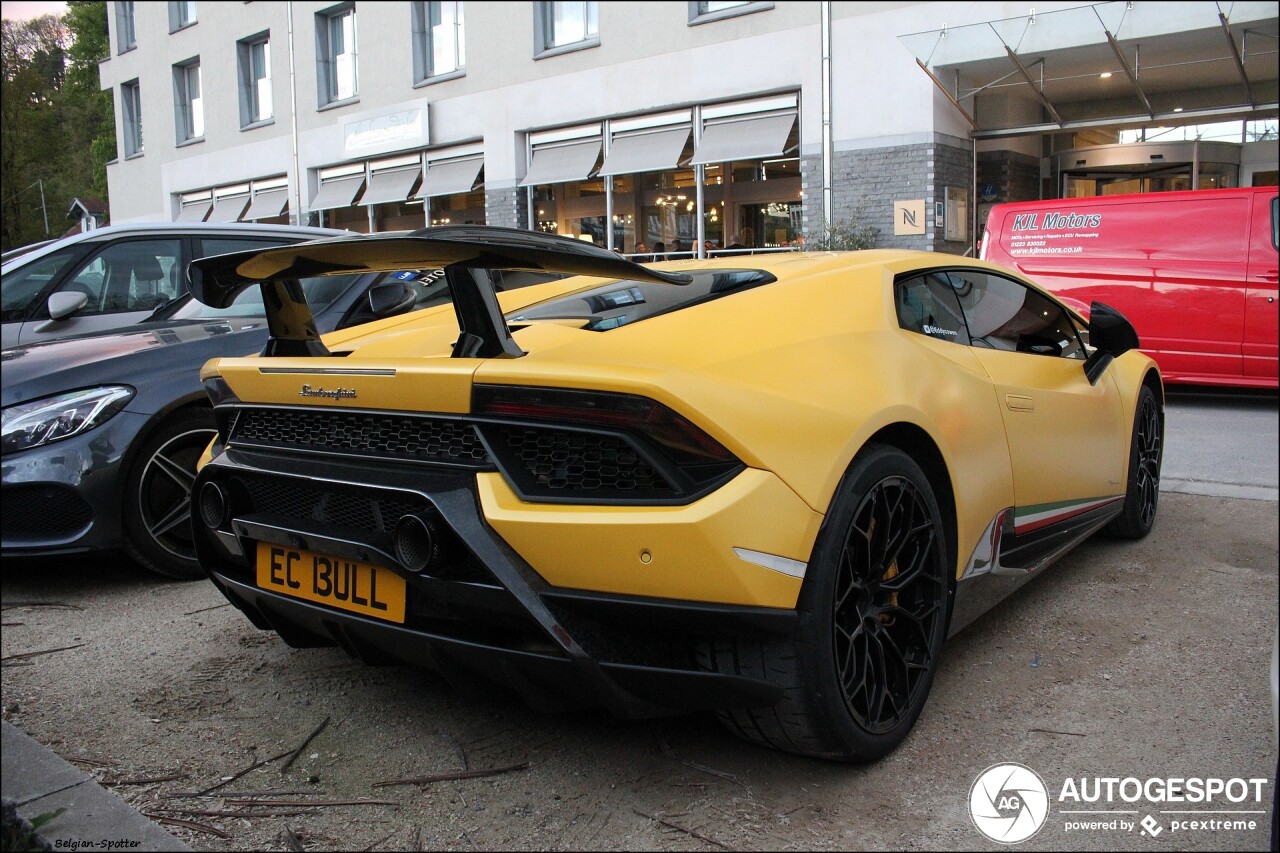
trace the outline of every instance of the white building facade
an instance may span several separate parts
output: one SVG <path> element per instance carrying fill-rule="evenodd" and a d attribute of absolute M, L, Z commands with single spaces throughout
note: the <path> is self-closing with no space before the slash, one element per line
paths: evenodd
<path fill-rule="evenodd" d="M 699 254 L 709 247 L 782 248 L 821 231 L 822 223 L 857 221 L 879 229 L 879 245 L 970 253 L 986 205 L 1029 198 L 1274 182 L 1277 82 L 1275 3 L 1231 3 L 1229 19 L 1217 3 L 1038 3 L 1035 10 L 1014 3 L 807 2 L 124 2 L 108 2 L 112 55 L 100 65 L 102 87 L 115 95 L 118 156 L 108 167 L 113 222 L 194 219 L 316 223 L 367 232 L 467 223 L 538 229 L 590 240 L 625 253 Z M 1121 143 L 1127 137 L 1209 122 L 1237 130 L 1220 146 L 1181 141 L 1172 160 Z"/>

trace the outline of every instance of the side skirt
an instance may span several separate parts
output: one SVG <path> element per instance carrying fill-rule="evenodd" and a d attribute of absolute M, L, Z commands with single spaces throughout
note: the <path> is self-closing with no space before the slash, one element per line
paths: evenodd
<path fill-rule="evenodd" d="M 1109 522 L 1123 510 L 1123 495 L 1018 511 L 1013 508 L 1002 510 L 989 524 L 958 582 L 949 635 L 954 635 Z"/>

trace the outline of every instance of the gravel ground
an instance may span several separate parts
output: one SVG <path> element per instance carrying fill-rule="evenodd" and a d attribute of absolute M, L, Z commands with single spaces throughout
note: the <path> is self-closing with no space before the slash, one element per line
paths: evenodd
<path fill-rule="evenodd" d="M 167 828 L 199 850 L 290 849 L 290 834 L 304 849 L 1006 849 L 977 833 L 966 809 L 970 787 L 984 767 L 1017 761 L 1037 771 L 1049 787 L 1053 813 L 1025 849 L 1266 849 L 1270 815 L 1253 815 L 1255 830 L 1165 831 L 1155 837 L 1114 830 L 1067 832 L 1056 794 L 1067 777 L 1273 777 L 1277 765 L 1266 678 L 1277 611 L 1277 506 L 1270 502 L 1165 494 L 1154 534 L 1137 544 L 1094 538 L 950 642 L 931 699 L 914 732 L 898 751 L 872 766 L 847 766 L 780 755 L 736 740 L 705 715 L 626 723 L 595 711 L 543 717 L 503 694 L 460 695 L 424 670 L 362 666 L 336 650 L 293 650 L 253 627 L 205 582 L 165 583 L 120 560 L 5 562 L 3 581 L 3 716 L 149 814 L 198 822 L 209 829 Z M 254 807 L 280 816 L 235 817 L 197 813 L 242 810 L 234 795 L 266 791 L 294 802 L 379 801 L 348 805 Z M 278 758 L 228 783 L 209 798 L 186 797 L 296 747 L 327 720 L 287 772 Z M 380 781 L 517 767 L 499 775 L 415 785 L 377 786 Z M 1139 802 L 1129 820 L 1172 808 Z"/>

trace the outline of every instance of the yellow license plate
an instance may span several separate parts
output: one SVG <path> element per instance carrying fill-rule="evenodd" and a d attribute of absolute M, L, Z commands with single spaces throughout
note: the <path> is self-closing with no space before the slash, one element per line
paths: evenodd
<path fill-rule="evenodd" d="M 404 579 L 389 569 L 340 557 L 335 557 L 263 542 L 257 544 L 256 574 L 257 584 L 260 588 L 396 623 L 405 623 L 406 584 Z"/>

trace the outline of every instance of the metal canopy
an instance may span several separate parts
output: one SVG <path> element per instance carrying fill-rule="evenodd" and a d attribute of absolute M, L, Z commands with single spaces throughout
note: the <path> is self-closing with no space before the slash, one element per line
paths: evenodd
<path fill-rule="evenodd" d="M 973 138 L 993 138 L 1094 127 L 1150 126 L 1153 122 L 1175 125 L 1224 120 L 1270 118 L 1280 114 L 1280 57 L 1277 7 L 1274 2 L 1170 3 L 1120 0 L 959 26 L 947 26 L 899 37 L 902 44 L 974 127 Z"/>
<path fill-rule="evenodd" d="M 676 169 L 692 129 L 686 126 L 681 128 L 617 137 L 612 140 L 609 152 L 599 172 L 601 176 Z"/>
<path fill-rule="evenodd" d="M 600 153 L 602 142 L 597 136 L 588 141 L 537 149 L 533 151 L 532 163 L 524 179 L 519 182 L 517 186 L 529 186 L 543 184 L 562 183 L 586 179 L 594 169 Z"/>
<path fill-rule="evenodd" d="M 429 163 L 422 185 L 415 197 L 426 198 L 471 192 L 478 180 L 480 171 L 483 167 L 483 157 L 475 157 L 460 160 Z"/>
<path fill-rule="evenodd" d="M 351 206 L 355 197 L 364 185 L 364 174 L 332 180 L 322 183 L 316 195 L 309 206 L 311 210 L 324 210 Z"/>
<path fill-rule="evenodd" d="M 279 216 L 283 213 L 288 204 L 288 189 L 283 189 L 260 192 L 255 195 L 247 211 L 242 218 L 246 220 L 254 220 Z"/>
<path fill-rule="evenodd" d="M 360 201 L 360 205 L 370 205 L 391 202 L 403 202 L 408 198 L 421 173 L 421 166 L 415 165 L 407 168 L 391 169 L 374 172 Z"/>
<path fill-rule="evenodd" d="M 777 157 L 785 153 L 787 141 L 796 119 L 794 112 L 783 115 L 767 115 L 730 120 L 708 125 L 704 129 L 699 143 L 690 164 L 704 164 L 765 157 Z"/>

